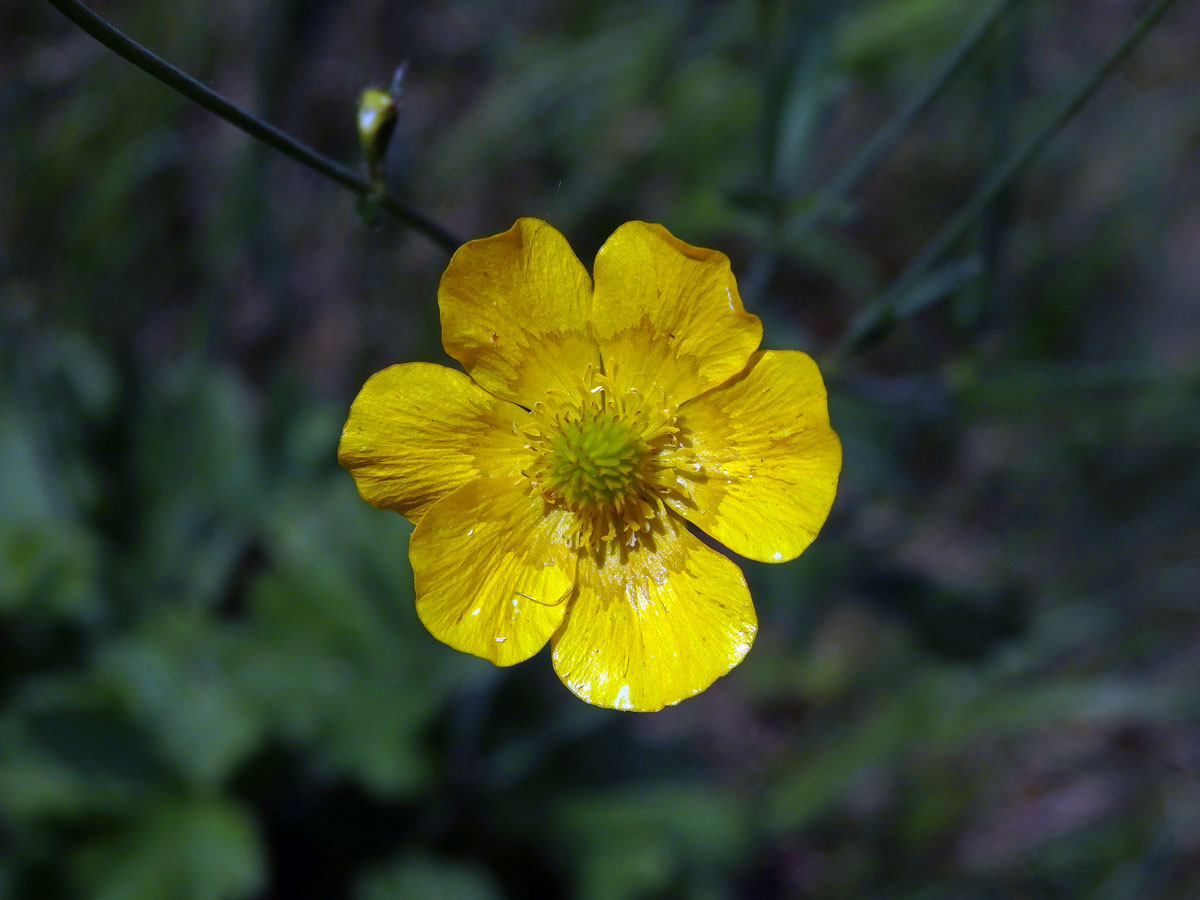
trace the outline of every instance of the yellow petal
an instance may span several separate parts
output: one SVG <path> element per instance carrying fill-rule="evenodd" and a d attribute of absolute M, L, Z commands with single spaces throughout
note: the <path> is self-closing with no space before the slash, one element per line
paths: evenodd
<path fill-rule="evenodd" d="M 338 461 L 353 474 L 361 496 L 373 506 L 395 510 L 415 522 L 436 502 L 469 481 L 490 475 L 516 474 L 528 461 L 523 441 L 513 432 L 529 415 L 524 409 L 489 395 L 460 372 L 434 364 L 412 363 L 392 366 L 370 377 L 352 405 L 338 448 Z"/>
<path fill-rule="evenodd" d="M 507 667 L 537 653 L 562 622 L 574 579 L 576 560 L 566 541 L 573 522 L 569 513 L 548 508 L 513 479 L 484 479 L 468 483 L 432 507 L 413 532 L 408 553 L 414 570 L 417 614 L 430 632 L 443 643 Z"/>
<path fill-rule="evenodd" d="M 506 233 L 466 243 L 454 254 L 438 287 L 445 352 L 460 362 L 476 382 L 494 394 L 529 407 L 543 399 L 547 390 L 572 387 L 575 375 L 584 372 L 589 364 L 599 367 L 599 354 L 590 336 L 588 321 L 592 294 L 590 277 L 558 230 L 540 220 L 523 217 Z"/>
<path fill-rule="evenodd" d="M 739 663 L 749 650 L 758 627 L 753 605 L 743 577 L 737 566 L 690 534 L 682 522 L 669 515 L 662 519 L 663 529 L 654 535 L 654 549 L 639 546 L 624 556 L 615 552 L 599 564 L 590 554 L 579 558 L 576 592 L 564 626 L 552 641 L 554 668 L 565 685 L 583 700 L 598 706 L 651 712 L 699 693 Z"/>
<path fill-rule="evenodd" d="M 668 501 L 677 512 L 740 555 L 760 561 L 779 562 L 795 558 L 811 543 L 827 518 L 835 493 L 841 465 L 841 443 L 830 425 L 825 387 L 816 364 L 806 354 L 794 351 L 762 351 L 755 354 L 746 370 L 730 381 L 682 406 L 676 422 L 700 469 L 698 477 L 680 476 L 680 487 L 692 497 L 688 505 L 675 498 Z"/>
<path fill-rule="evenodd" d="M 726 255 L 692 246 L 675 238 L 661 225 L 633 222 L 622 225 L 603 245 L 594 261 L 595 287 L 592 315 L 593 331 L 600 345 L 606 371 L 623 388 L 633 388 L 656 398 L 660 391 L 673 403 L 682 403 L 740 372 L 761 340 L 762 328 L 759 318 L 745 312 Z"/>

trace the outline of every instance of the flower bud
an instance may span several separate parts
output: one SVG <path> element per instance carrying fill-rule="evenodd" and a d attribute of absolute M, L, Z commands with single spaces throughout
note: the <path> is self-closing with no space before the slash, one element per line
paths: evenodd
<path fill-rule="evenodd" d="M 370 88 L 363 91 L 359 101 L 357 125 L 362 152 L 372 179 L 377 180 L 382 177 L 382 164 L 386 154 L 387 148 L 396 127 L 398 116 L 396 102 L 391 93 L 375 88 Z"/>

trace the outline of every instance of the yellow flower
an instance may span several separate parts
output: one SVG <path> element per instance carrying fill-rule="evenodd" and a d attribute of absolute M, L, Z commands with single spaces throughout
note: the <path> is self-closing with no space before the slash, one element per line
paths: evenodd
<path fill-rule="evenodd" d="M 372 376 L 353 402 L 338 454 L 367 503 L 399 512 L 416 524 L 410 543 L 418 616 L 436 639 L 505 667 L 529 658 L 550 641 L 554 668 L 565 685 L 589 704 L 652 711 L 701 692 L 744 659 L 758 630 L 755 612 L 740 568 L 689 531 L 690 524 L 750 560 L 777 562 L 793 559 L 815 538 L 831 507 L 841 463 L 841 446 L 829 423 L 825 388 L 815 362 L 799 351 L 760 351 L 761 322 L 743 308 L 726 256 L 679 241 L 662 226 L 633 221 L 620 227 L 598 251 L 592 280 L 560 233 L 540 219 L 522 219 L 504 234 L 470 242 L 456 251 L 439 285 L 444 348 L 468 373 L 426 363 L 395 365 Z"/>

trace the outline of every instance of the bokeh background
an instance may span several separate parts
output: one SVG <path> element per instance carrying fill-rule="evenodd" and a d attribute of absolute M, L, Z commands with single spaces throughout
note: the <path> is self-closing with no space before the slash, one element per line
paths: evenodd
<path fill-rule="evenodd" d="M 356 165 L 355 99 L 409 62 L 389 178 L 396 190 L 467 238 L 497 233 L 525 214 L 549 219 L 587 262 L 616 224 L 639 217 L 730 255 L 747 307 L 764 318 L 766 347 L 806 349 L 824 362 L 846 467 L 826 531 L 797 562 L 775 567 L 744 562 L 762 625 L 748 660 L 704 694 L 652 716 L 591 709 L 560 686 L 545 655 L 506 671 L 438 645 L 415 619 L 405 521 L 364 505 L 334 452 L 349 403 L 369 373 L 400 360 L 442 361 L 435 297 L 446 254 L 423 236 L 360 214 L 351 195 L 183 100 L 98 45 L 45 3 L 2 0 L 0 30 L 0 897 L 117 900 L 280 898 L 631 898 L 1192 898 L 1200 896 L 1200 117 L 1200 7 L 1179 2 L 1121 70 L 985 212 L 922 292 L 935 302 L 844 359 L 829 355 L 846 329 L 982 181 L 1123 38 L 1147 3 L 1118 0 L 1019 1 L 842 205 L 818 222 L 808 215 L 822 188 L 960 43 L 984 5 L 945 0 L 476 2 L 106 0 L 95 8 L 181 67 L 330 155 Z"/>

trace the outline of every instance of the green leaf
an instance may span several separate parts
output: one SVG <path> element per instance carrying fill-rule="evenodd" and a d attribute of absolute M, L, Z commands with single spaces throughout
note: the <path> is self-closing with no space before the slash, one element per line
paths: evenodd
<path fill-rule="evenodd" d="M 1165 694 L 1154 687 L 1083 679 L 1045 684 L 998 684 L 955 667 L 934 668 L 911 680 L 904 690 L 885 697 L 839 732 L 793 754 L 781 776 L 777 778 L 767 804 L 766 825 L 774 833 L 802 828 L 831 806 L 862 772 L 872 766 L 894 764 L 914 751 L 942 753 L 960 749 L 969 741 L 1022 732 L 1038 727 L 1068 723 L 1122 722 L 1169 722 L 1183 719 L 1189 710 L 1189 693 Z"/>
<path fill-rule="evenodd" d="M 322 768 L 345 774 L 387 796 L 405 796 L 423 787 L 432 776 L 433 762 L 426 749 L 426 730 L 455 685 L 455 673 L 472 662 L 450 652 L 428 635 L 414 613 L 411 570 L 405 551 L 411 526 L 398 515 L 373 509 L 361 501 L 348 475 L 336 470 L 327 485 L 293 485 L 279 493 L 266 512 L 266 552 L 274 567 L 252 585 L 248 635 L 238 663 L 239 680 L 272 734 L 306 745 Z"/>
<path fill-rule="evenodd" d="M 695 878 L 702 880 L 735 863 L 746 850 L 750 831 L 749 811 L 731 796 L 708 785 L 658 784 L 563 798 L 551 831 L 578 867 L 581 884 L 580 896 L 586 900 L 613 900 L 669 893 L 675 883 Z"/>
<path fill-rule="evenodd" d="M 267 481 L 258 446 L 256 424 L 247 411 L 253 408 L 243 384 L 229 372 L 208 370 L 195 363 L 186 363 L 165 374 L 159 381 L 137 428 L 135 466 L 144 520 L 130 578 L 145 603 L 156 607 L 169 599 L 209 605 L 221 599 L 230 572 L 259 514 Z"/>
<path fill-rule="evenodd" d="M 97 694 L 91 685 L 65 679 L 61 682 L 45 680 L 19 698 L 0 727 L 0 804 L 11 821 L 25 823 L 49 818 L 106 814 L 115 809 L 130 810 L 146 799 L 158 779 L 166 776 L 153 753 L 148 750 L 145 733 L 121 718 L 119 711 Z"/>
<path fill-rule="evenodd" d="M 136 822 L 110 836 L 94 840 L 82 848 L 70 863 L 77 896 L 89 900 L 230 900 L 247 897 L 262 886 L 265 879 L 263 849 L 253 822 L 240 807 L 220 796 L 203 796 L 185 800 L 164 800 Z"/>
<path fill-rule="evenodd" d="M 100 672 L 184 778 L 196 785 L 216 785 L 255 748 L 261 737 L 263 725 L 232 675 L 230 666 L 239 641 L 194 610 L 174 610 L 148 620 L 136 633 L 107 647 L 100 660 Z"/>
<path fill-rule="evenodd" d="M 503 894 L 488 873 L 472 865 L 428 856 L 415 854 L 369 870 L 360 881 L 354 893 L 355 900 L 501 900 Z"/>
<path fill-rule="evenodd" d="M 98 544 L 84 526 L 54 469 L 59 461 L 41 451 L 46 437 L 37 429 L 33 420 L 11 405 L 0 402 L 0 536 L 0 612 L 25 612 L 33 618 L 85 618 L 95 613 L 99 598 L 94 586 L 99 566 Z"/>
<path fill-rule="evenodd" d="M 855 69 L 873 68 L 895 60 L 908 61 L 941 51 L 962 29 L 977 11 L 977 5 L 960 3 L 955 0 L 876 0 L 870 3 L 856 4 L 839 36 L 839 57 L 842 64 Z M 900 46 L 906 50 L 903 54 L 896 52 Z"/>

